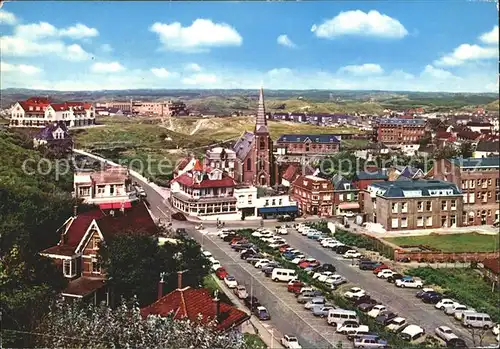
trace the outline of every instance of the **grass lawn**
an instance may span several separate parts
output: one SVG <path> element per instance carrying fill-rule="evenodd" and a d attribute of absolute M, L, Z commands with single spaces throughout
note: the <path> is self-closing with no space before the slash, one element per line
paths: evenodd
<path fill-rule="evenodd" d="M 214 294 L 216 290 L 218 291 L 218 295 L 220 300 L 225 303 L 230 305 L 234 305 L 230 299 L 219 286 L 216 281 L 212 275 L 208 275 L 204 278 L 203 283 L 203 287 L 207 289 L 213 294 Z"/>
<path fill-rule="evenodd" d="M 423 245 L 440 250 L 444 252 L 488 252 L 498 250 L 498 235 L 487 235 L 475 233 L 466 233 L 464 234 L 450 234 L 442 235 L 432 234 L 425 236 L 412 236 L 404 237 L 386 238 L 386 240 L 400 246 L 414 246 Z"/>
<path fill-rule="evenodd" d="M 245 333 L 244 332 L 243 337 L 244 341 L 249 349 L 266 349 L 268 348 L 264 342 L 262 340 L 257 334 Z"/>

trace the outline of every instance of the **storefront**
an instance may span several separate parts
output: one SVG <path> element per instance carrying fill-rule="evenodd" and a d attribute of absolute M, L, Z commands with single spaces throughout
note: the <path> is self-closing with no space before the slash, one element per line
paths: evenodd
<path fill-rule="evenodd" d="M 298 208 L 295 204 L 295 206 L 273 207 L 267 207 L 259 208 L 258 211 L 258 215 L 263 217 L 265 219 L 273 219 L 278 217 L 276 216 L 282 216 L 287 215 L 295 217 L 298 213 Z"/>

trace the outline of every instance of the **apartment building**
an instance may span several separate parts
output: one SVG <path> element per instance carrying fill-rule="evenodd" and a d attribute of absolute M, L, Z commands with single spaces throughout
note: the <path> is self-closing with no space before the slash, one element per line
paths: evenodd
<path fill-rule="evenodd" d="M 385 118 L 376 120 L 374 127 L 374 132 L 376 133 L 378 142 L 389 144 L 407 144 L 416 143 L 425 136 L 426 119 Z"/>
<path fill-rule="evenodd" d="M 347 216 L 353 216 L 360 212 L 359 195 L 359 191 L 356 187 L 353 182 L 345 178 L 341 174 L 337 174 L 333 176 L 332 180 L 334 191 L 334 207 L 333 209 L 334 215 Z"/>
<path fill-rule="evenodd" d="M 236 205 L 238 212 L 240 212 L 242 217 L 259 216 L 265 218 L 274 218 L 281 215 L 285 215 L 296 216 L 298 213 L 297 201 L 296 203 L 289 195 L 280 193 L 275 193 L 263 195 L 258 195 L 258 187 L 247 185 L 238 185 L 234 191 L 234 195 L 237 200 Z"/>
<path fill-rule="evenodd" d="M 277 141 L 277 147 L 285 148 L 285 154 L 301 155 L 324 154 L 335 153 L 340 151 L 340 140 L 337 135 L 329 134 L 284 134 L 279 137 Z"/>
<path fill-rule="evenodd" d="M 83 102 L 72 102 L 54 103 L 47 98 L 41 97 L 32 97 L 24 101 L 19 101 L 14 104 L 11 109 L 11 113 L 9 127 L 43 128 L 50 124 L 59 123 L 63 123 L 68 127 L 78 127 L 95 125 L 95 111 L 94 107 L 91 103 Z"/>
<path fill-rule="evenodd" d="M 365 197 L 366 202 L 364 206 L 368 221 L 379 223 L 388 231 L 397 230 L 448 228 L 463 226 L 463 196 L 458 186 L 453 183 L 435 180 L 414 179 L 416 180 L 399 180 L 391 182 L 379 182 L 369 185 L 367 190 L 370 195 Z"/>
<path fill-rule="evenodd" d="M 433 168 L 432 173 L 434 178 L 452 182 L 462 189 L 463 195 L 463 224 L 471 226 L 478 225 L 491 225 L 500 220 L 500 157 L 477 158 L 467 158 L 445 159 L 438 161 Z"/>
<path fill-rule="evenodd" d="M 326 217 L 332 216 L 333 202 L 333 186 L 332 181 L 315 176 L 309 175 L 300 175 L 292 182 L 292 197 L 298 204 L 300 214 L 311 215 L 316 215 Z"/>
<path fill-rule="evenodd" d="M 125 113 L 149 116 L 167 116 L 188 115 L 187 108 L 184 102 L 180 101 L 172 101 L 172 100 L 157 102 L 137 101 L 132 100 L 126 101 L 117 101 L 101 102 L 96 104 L 96 107 L 102 110 L 119 110 Z"/>

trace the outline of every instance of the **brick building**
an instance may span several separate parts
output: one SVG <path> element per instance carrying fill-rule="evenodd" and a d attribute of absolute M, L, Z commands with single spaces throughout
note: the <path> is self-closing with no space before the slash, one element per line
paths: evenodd
<path fill-rule="evenodd" d="M 326 154 L 339 152 L 340 148 L 340 141 L 338 137 L 332 134 L 285 134 L 280 136 L 276 143 L 278 147 L 284 147 L 286 150 L 286 154 L 301 155 Z"/>
<path fill-rule="evenodd" d="M 391 118 L 386 118 L 384 119 L 379 119 L 375 122 L 374 129 L 377 135 L 377 141 L 382 143 L 391 144 L 407 144 L 416 143 L 421 139 L 425 137 L 425 133 L 426 119 L 413 119 Z"/>
<path fill-rule="evenodd" d="M 334 206 L 333 211 L 334 215 L 338 215 L 351 216 L 355 214 L 359 213 L 360 209 L 359 198 L 359 191 L 356 187 L 352 181 L 348 180 L 341 175 L 337 173 L 332 179 L 334 190 Z"/>
<path fill-rule="evenodd" d="M 333 185 L 331 181 L 316 176 L 308 175 L 300 175 L 292 182 L 292 195 L 294 200 L 298 202 L 299 212 L 302 214 L 323 216 L 328 217 L 332 215 L 333 201 Z"/>
<path fill-rule="evenodd" d="M 446 180 L 452 182 L 462 189 L 463 193 L 463 225 L 491 225 L 500 220 L 500 212 L 499 208 L 500 202 L 500 157 L 490 157 L 488 158 L 467 158 L 445 159 L 438 161 L 432 169 L 432 176 L 437 179 Z"/>
<path fill-rule="evenodd" d="M 364 206 L 368 221 L 379 223 L 388 231 L 395 230 L 430 229 L 462 226 L 463 218 L 463 197 L 461 192 L 455 184 L 438 180 L 425 180 L 421 179 L 411 180 L 406 179 L 389 182 L 380 182 L 371 184 L 366 190 L 371 194 L 365 197 L 365 202 Z"/>

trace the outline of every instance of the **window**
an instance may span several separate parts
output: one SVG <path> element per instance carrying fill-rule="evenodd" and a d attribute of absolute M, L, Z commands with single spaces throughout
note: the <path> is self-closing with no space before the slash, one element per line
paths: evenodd
<path fill-rule="evenodd" d="M 482 179 L 478 179 L 477 181 L 477 185 L 478 187 L 482 185 Z"/>
<path fill-rule="evenodd" d="M 496 202 L 500 202 L 500 191 L 496 191 Z"/>
<path fill-rule="evenodd" d="M 97 250 L 99 249 L 99 245 L 101 240 L 100 241 L 99 237 L 94 237 L 92 240 L 92 249 Z"/>
<path fill-rule="evenodd" d="M 491 210 L 487 210 L 487 216 L 491 216 Z"/>
<path fill-rule="evenodd" d="M 397 203 L 392 203 L 391 207 L 392 209 L 392 213 L 397 213 L 398 211 L 397 207 Z"/>
<path fill-rule="evenodd" d="M 451 200 L 451 210 L 456 210 L 457 206 L 456 208 L 456 200 Z"/>
<path fill-rule="evenodd" d="M 426 222 L 426 226 L 428 227 L 433 225 L 432 218 L 433 217 L 427 217 Z"/>
<path fill-rule="evenodd" d="M 105 186 L 101 185 L 100 185 L 98 186 L 97 187 L 97 194 L 104 194 L 105 190 Z"/>
<path fill-rule="evenodd" d="M 398 218 L 394 218 L 392 219 L 392 223 L 391 227 L 394 228 L 398 228 L 399 226 Z"/>
<path fill-rule="evenodd" d="M 344 201 L 344 195 L 343 194 L 339 194 L 339 201 Z"/>
<path fill-rule="evenodd" d="M 272 199 L 272 206 L 275 206 L 276 204 L 276 199 Z"/>
<path fill-rule="evenodd" d="M 100 274 L 101 272 L 101 266 L 97 258 L 92 258 L 92 273 Z"/>
<path fill-rule="evenodd" d="M 419 201 L 418 203 L 417 201 L 417 211 L 419 212 L 423 212 L 423 202 Z"/>
<path fill-rule="evenodd" d="M 442 216 L 441 219 L 441 226 L 443 227 L 447 227 L 447 218 L 446 216 Z"/>
<path fill-rule="evenodd" d="M 408 204 L 407 202 L 403 202 L 402 204 L 401 202 L 401 212 L 403 213 L 407 213 L 408 211 Z"/>
<path fill-rule="evenodd" d="M 282 201 L 281 197 L 278 201 L 278 205 L 280 205 L 280 207 L 283 203 L 283 199 Z"/>
<path fill-rule="evenodd" d="M 469 187 L 470 189 L 474 189 L 475 187 L 475 181 L 473 180 L 469 180 Z"/>
<path fill-rule="evenodd" d="M 110 185 L 110 195 L 114 195 L 115 193 L 115 186 L 114 185 Z"/>
<path fill-rule="evenodd" d="M 79 190 L 79 196 L 90 196 L 90 187 L 80 187 Z"/>
<path fill-rule="evenodd" d="M 489 191 L 487 193 L 488 198 L 491 198 L 492 197 L 492 193 L 493 192 Z"/>
<path fill-rule="evenodd" d="M 492 179 L 491 178 L 487 180 L 488 185 L 491 185 L 492 183 Z"/>
<path fill-rule="evenodd" d="M 432 211 L 432 202 L 428 201 L 426 203 L 426 211 Z"/>
<path fill-rule="evenodd" d="M 473 193 L 469 193 L 469 198 L 468 202 L 472 204 L 473 203 L 475 203 L 475 193 L 471 192 Z"/>
<path fill-rule="evenodd" d="M 268 206 L 269 205 L 269 201 L 267 198 L 265 201 L 265 206 Z"/>
<path fill-rule="evenodd" d="M 441 206 L 441 210 L 447 210 L 447 201 L 442 201 Z"/>
<path fill-rule="evenodd" d="M 251 160 L 249 157 L 247 160 L 246 167 L 246 171 L 251 171 Z"/>
<path fill-rule="evenodd" d="M 408 227 L 408 222 L 406 217 L 402 217 L 404 218 L 401 218 L 401 227 L 404 228 Z"/>
<path fill-rule="evenodd" d="M 317 195 L 313 195 L 312 198 L 313 200 L 317 201 L 319 198 L 319 196 Z"/>
<path fill-rule="evenodd" d="M 65 277 L 72 277 L 76 276 L 76 260 L 74 259 L 67 259 L 63 260 L 63 273 Z"/>
<path fill-rule="evenodd" d="M 424 218 L 422 217 L 417 217 L 417 227 L 423 227 L 424 223 Z"/>
<path fill-rule="evenodd" d="M 249 194 L 248 197 L 248 204 L 252 204 L 252 200 L 253 198 L 252 194 Z"/>

